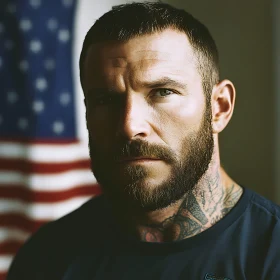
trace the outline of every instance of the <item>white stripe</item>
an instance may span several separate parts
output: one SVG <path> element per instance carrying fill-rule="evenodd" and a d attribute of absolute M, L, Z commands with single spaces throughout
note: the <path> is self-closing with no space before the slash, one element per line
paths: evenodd
<path fill-rule="evenodd" d="M 16 200 L 0 199 L 0 214 L 11 214 L 20 213 L 27 216 L 28 218 L 36 220 L 36 219 L 41 220 L 54 220 L 59 218 L 76 209 L 92 197 L 86 196 L 82 196 L 74 198 L 62 202 L 54 203 L 26 203 Z"/>
<path fill-rule="evenodd" d="M 0 243 L 11 240 L 12 241 L 16 240 L 17 241 L 24 242 L 29 237 L 31 233 L 17 229 L 11 229 L 4 227 L 0 227 Z"/>
<path fill-rule="evenodd" d="M 23 144 L 11 143 L 0 141 L 0 158 L 5 158 L 24 159 L 36 162 L 52 162 L 50 163 L 58 162 L 75 161 L 81 159 L 89 159 L 89 153 L 87 145 L 84 144 L 86 143 L 68 144 L 55 145 L 39 144 Z"/>
<path fill-rule="evenodd" d="M 0 270 L 1 274 L 3 272 L 7 272 L 7 270 L 8 270 L 10 266 L 14 256 L 10 255 L 6 255 L 8 256 L 0 256 Z"/>
<path fill-rule="evenodd" d="M 28 175 L 22 174 L 18 172 L 14 172 L 0 171 L 0 185 L 4 185 L 7 186 L 17 184 L 27 186 L 29 190 L 44 191 L 48 191 L 52 192 L 58 191 L 62 191 L 70 189 L 80 185 L 88 185 L 96 183 L 96 179 L 90 170 L 76 170 L 72 171 L 56 174 L 32 175 Z"/>

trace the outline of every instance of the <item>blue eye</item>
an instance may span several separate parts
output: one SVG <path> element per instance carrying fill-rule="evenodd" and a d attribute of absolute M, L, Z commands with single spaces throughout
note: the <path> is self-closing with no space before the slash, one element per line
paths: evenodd
<path fill-rule="evenodd" d="M 163 89 L 157 89 L 153 91 L 156 93 L 160 93 L 160 95 L 164 94 L 163 95 L 165 96 L 160 96 L 160 97 L 164 98 L 172 94 L 173 94 L 175 93 L 171 90 L 162 88 Z"/>

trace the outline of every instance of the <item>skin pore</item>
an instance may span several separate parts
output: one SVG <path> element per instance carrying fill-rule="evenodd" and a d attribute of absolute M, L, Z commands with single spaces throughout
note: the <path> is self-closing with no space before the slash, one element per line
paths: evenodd
<path fill-rule="evenodd" d="M 187 36 L 183 33 L 170 29 L 160 32 L 133 38 L 126 42 L 110 42 L 95 44 L 89 48 L 84 67 L 83 87 L 85 94 L 87 125 L 89 132 L 89 144 L 93 172 L 106 197 L 113 207 L 115 217 L 125 233 L 130 233 L 138 239 L 149 242 L 165 242 L 184 239 L 196 235 L 212 226 L 220 220 L 235 206 L 242 194 L 242 188 L 229 177 L 221 166 L 219 152 L 218 135 L 227 125 L 232 115 L 235 101 L 235 89 L 230 81 L 224 80 L 215 85 L 211 94 L 211 100 L 208 107 L 203 90 L 201 77 L 198 72 L 196 58 Z M 145 156 L 155 157 L 160 160 L 150 162 L 123 164 L 115 161 L 128 156 Z M 210 158 L 205 155 L 211 151 Z"/>

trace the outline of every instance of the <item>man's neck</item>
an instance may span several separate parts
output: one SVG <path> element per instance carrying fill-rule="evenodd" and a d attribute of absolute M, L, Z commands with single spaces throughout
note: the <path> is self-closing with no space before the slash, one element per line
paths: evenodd
<path fill-rule="evenodd" d="M 168 242 L 180 240 L 194 236 L 202 232 L 211 227 L 224 217 L 235 205 L 241 197 L 243 191 L 241 187 L 236 184 L 225 172 L 221 167 L 211 167 L 201 179 L 195 189 L 186 194 L 184 198 L 167 208 L 147 213 L 144 215 L 133 215 L 133 221 L 128 218 L 119 221 L 123 228 L 124 226 L 124 231 L 128 231 L 138 239 L 147 242 Z"/>

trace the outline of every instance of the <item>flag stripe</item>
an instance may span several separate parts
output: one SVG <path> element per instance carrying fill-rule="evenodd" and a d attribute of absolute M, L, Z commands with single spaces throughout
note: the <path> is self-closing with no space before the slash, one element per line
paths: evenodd
<path fill-rule="evenodd" d="M 35 220 L 28 217 L 26 215 L 19 212 L 20 213 L 13 213 L 1 214 L 0 217 L 0 236 L 2 236 L 1 241 L 2 242 L 3 242 L 5 235 L 7 239 L 10 236 L 16 238 L 20 240 L 25 238 L 26 235 L 30 235 L 31 233 L 36 231 L 40 227 L 44 224 L 50 221 L 51 220 L 41 220 L 37 219 Z"/>
<path fill-rule="evenodd" d="M 36 144 L 38 143 L 30 144 L 14 143 L 0 142 L 0 158 L 5 159 L 22 159 L 40 163 L 45 162 L 49 162 L 53 163 L 58 162 L 71 162 L 83 159 L 89 159 L 89 153 L 87 145 L 71 142 L 68 144 Z"/>
<path fill-rule="evenodd" d="M 74 169 L 78 170 L 79 169 L 90 169 L 90 160 L 88 159 L 78 160 L 70 162 L 56 163 L 58 162 L 50 163 L 46 163 L 32 162 L 28 160 L 20 159 L 2 159 L 4 158 L 0 159 L 0 170 L 11 171 L 15 171 L 26 174 L 54 174 L 68 171 L 69 170 Z"/>
<path fill-rule="evenodd" d="M 3 199 L 14 199 L 23 201 L 29 203 L 33 202 L 44 203 L 53 203 L 67 200 L 73 198 L 77 196 L 92 196 L 101 194 L 100 188 L 98 184 L 93 184 L 89 185 L 84 185 L 76 186 L 73 188 L 62 191 L 52 191 L 54 192 L 46 191 L 32 191 L 26 188 L 22 185 L 15 185 L 6 187 L 4 186 L 0 186 L 0 197 Z"/>
<path fill-rule="evenodd" d="M 68 213 L 70 209 L 76 209 L 84 203 L 91 198 L 88 196 L 80 196 L 62 202 L 54 203 L 25 203 L 21 201 L 13 199 L 9 200 L 10 199 L 0 199 L 0 212 L 4 214 L 19 212 L 25 211 L 26 216 L 32 219 L 36 219 L 51 220 L 55 218 L 58 218 Z"/>
<path fill-rule="evenodd" d="M 6 280 L 7 274 L 7 272 L 3 271 L 5 272 L 0 272 L 0 280 Z M 0 259 L 0 261 L 1 261 L 1 260 Z"/>
<path fill-rule="evenodd" d="M 9 267 L 12 261 L 13 257 L 13 255 L 6 255 L 4 256 L 0 256 L 0 280 L 2 276 L 3 278 L 4 276 L 4 275 Z M 5 279 L 4 277 L 3 279 Z"/>
<path fill-rule="evenodd" d="M 26 175 L 15 172 L 8 171 L 2 172 L 0 170 L 0 186 L 24 185 L 28 186 L 31 190 L 46 191 L 60 191 L 70 189 L 75 187 L 78 185 L 89 185 L 95 182 L 94 176 L 90 170 L 73 170 L 59 174 L 52 175 L 54 174 L 32 175 Z"/>
<path fill-rule="evenodd" d="M 21 230 L 15 226 L 17 225 L 15 224 L 14 223 L 14 228 L 8 228 L 4 226 L 6 225 L 2 226 L 0 223 L 0 242 L 5 242 L 5 240 L 16 240 L 21 242 L 26 240 L 29 236 L 31 231 Z M 4 215 L 1 215 L 0 218 L 1 219 Z M 7 219 L 7 217 L 3 217 L 6 219 Z M 12 221 L 8 221 L 9 223 Z M 2 219 L 1 222 L 3 222 Z"/>
<path fill-rule="evenodd" d="M 58 138 L 53 139 L 35 138 L 20 138 L 22 137 L 14 138 L 4 137 L 0 137 L 0 141 L 1 143 L 9 145 L 9 144 L 24 145 L 44 144 L 49 145 L 59 145 L 63 146 L 67 144 L 79 144 L 80 142 L 80 140 L 76 139 L 56 139 Z"/>
<path fill-rule="evenodd" d="M 13 241 L 5 241 L 7 242 L 0 243 L 0 256 L 3 255 L 10 255 L 16 253 L 23 244 L 25 242 Z"/>

